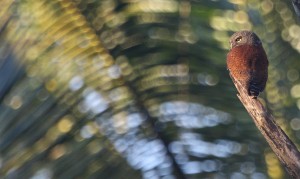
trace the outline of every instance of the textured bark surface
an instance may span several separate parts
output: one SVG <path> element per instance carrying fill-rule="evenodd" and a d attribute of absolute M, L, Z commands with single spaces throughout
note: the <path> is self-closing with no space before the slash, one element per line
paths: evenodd
<path fill-rule="evenodd" d="M 255 124 L 266 140 L 285 168 L 287 172 L 291 177 L 296 179 L 300 179 L 300 154 L 297 148 L 293 142 L 289 138 L 285 133 L 276 123 L 272 114 L 268 113 L 267 110 L 261 103 L 258 99 L 254 99 L 250 96 L 248 96 L 246 89 L 237 81 L 233 80 L 233 81 L 239 93 L 237 96 L 240 100 L 252 118 Z"/>

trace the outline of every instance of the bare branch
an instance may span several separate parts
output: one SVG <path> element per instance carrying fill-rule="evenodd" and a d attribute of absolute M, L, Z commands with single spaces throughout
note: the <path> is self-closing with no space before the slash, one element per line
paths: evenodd
<path fill-rule="evenodd" d="M 266 140 L 285 168 L 288 173 L 292 178 L 299 179 L 300 177 L 300 154 L 297 148 L 293 142 L 289 138 L 285 133 L 276 123 L 274 118 L 261 103 L 258 99 L 254 99 L 250 96 L 248 94 L 245 88 L 241 84 L 240 82 L 236 81 L 232 78 L 235 85 L 239 93 L 237 96 L 240 100 L 252 118 L 255 124 Z"/>

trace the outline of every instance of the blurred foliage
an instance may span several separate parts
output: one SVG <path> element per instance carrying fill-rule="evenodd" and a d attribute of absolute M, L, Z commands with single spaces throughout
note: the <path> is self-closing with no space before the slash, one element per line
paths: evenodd
<path fill-rule="evenodd" d="M 287 177 L 285 172 L 236 97 L 236 92 L 226 69 L 226 55 L 229 46 L 228 39 L 233 32 L 244 29 L 254 30 L 262 40 L 270 61 L 268 82 L 266 90 L 261 99 L 272 112 L 281 126 L 297 145 L 300 141 L 300 82 L 299 75 L 300 29 L 290 1 L 270 0 L 214 0 L 194 1 L 184 0 L 32 0 L 1 0 L 0 5 L 0 145 L 0 175 L 8 179 L 21 178 L 43 179 L 52 178 L 152 178 L 185 178 L 278 179 Z"/>

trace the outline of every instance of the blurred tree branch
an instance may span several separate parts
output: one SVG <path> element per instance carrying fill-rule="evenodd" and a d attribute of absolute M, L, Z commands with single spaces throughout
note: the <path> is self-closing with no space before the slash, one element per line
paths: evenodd
<path fill-rule="evenodd" d="M 300 19 L 300 0 L 292 0 L 292 3 L 297 16 L 298 16 L 299 21 Z"/>
<path fill-rule="evenodd" d="M 293 142 L 289 138 L 281 128 L 276 123 L 274 118 L 261 103 L 258 99 L 254 99 L 250 96 L 248 94 L 245 88 L 237 81 L 232 77 L 231 77 L 239 93 L 237 96 L 240 100 L 252 118 L 255 124 L 264 137 L 287 171 L 289 175 L 293 178 L 300 178 L 300 154 L 297 148 Z"/>

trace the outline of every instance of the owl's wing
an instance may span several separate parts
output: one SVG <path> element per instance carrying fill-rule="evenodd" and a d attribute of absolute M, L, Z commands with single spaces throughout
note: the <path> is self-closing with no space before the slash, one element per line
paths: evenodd
<path fill-rule="evenodd" d="M 248 91 L 249 95 L 254 96 L 258 96 L 260 92 L 261 92 L 264 90 L 268 76 L 267 72 L 268 61 L 262 60 L 257 57 L 250 60 L 250 70 L 251 68 L 250 75 L 249 87 Z M 266 62 L 267 64 L 265 64 Z"/>

